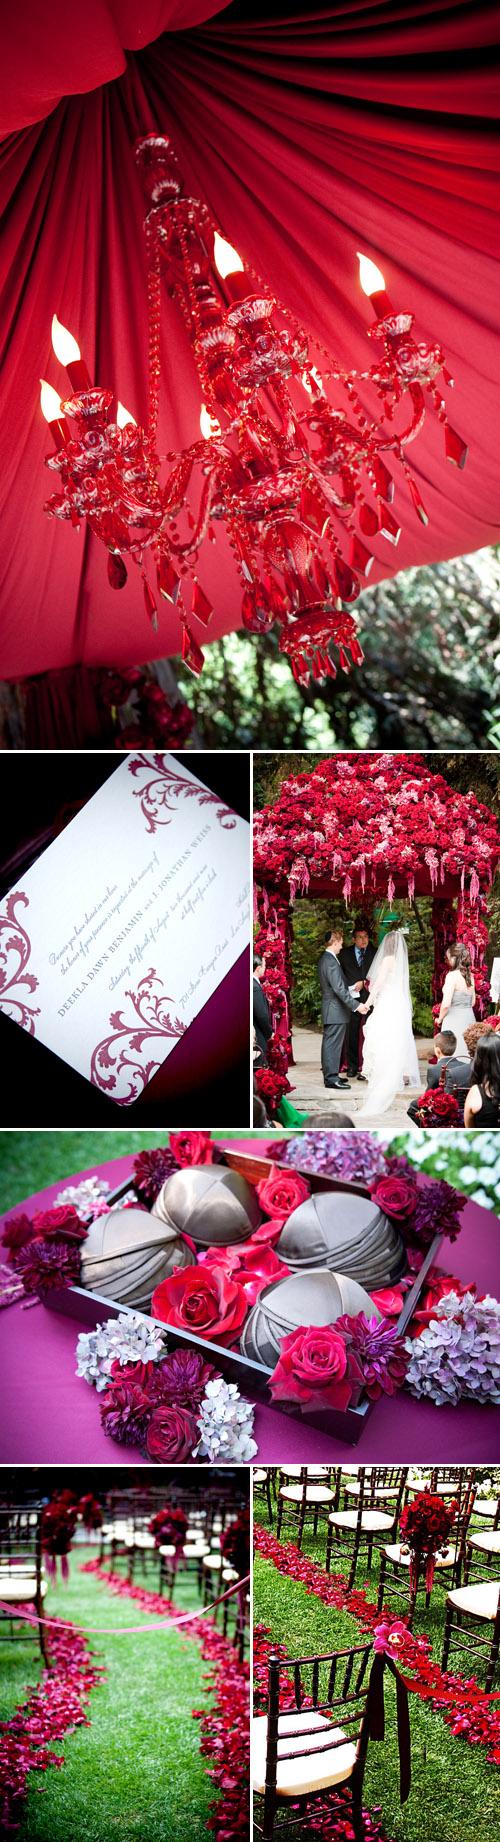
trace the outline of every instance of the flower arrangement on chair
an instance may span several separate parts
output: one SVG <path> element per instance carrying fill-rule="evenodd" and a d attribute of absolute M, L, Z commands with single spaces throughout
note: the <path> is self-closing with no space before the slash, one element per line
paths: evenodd
<path fill-rule="evenodd" d="M 416 1496 L 412 1503 L 406 1505 L 400 1516 L 400 1529 L 405 1545 L 410 1552 L 410 1584 L 412 1593 L 416 1594 L 420 1577 L 425 1570 L 426 1591 L 430 1593 L 433 1583 L 436 1553 L 441 1549 L 446 1549 L 449 1536 L 456 1517 L 457 1505 L 456 1498 L 447 1506 L 440 1497 L 425 1491 Z"/>

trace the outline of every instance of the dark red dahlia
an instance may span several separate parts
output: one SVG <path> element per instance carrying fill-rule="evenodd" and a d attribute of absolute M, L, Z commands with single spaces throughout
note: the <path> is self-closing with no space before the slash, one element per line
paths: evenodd
<path fill-rule="evenodd" d="M 178 1160 L 166 1146 L 149 1150 L 143 1150 L 134 1160 L 133 1186 L 139 1198 L 151 1207 L 165 1182 L 179 1167 Z"/>
<path fill-rule="evenodd" d="M 115 1382 L 100 1399 L 101 1423 L 106 1434 L 125 1444 L 142 1444 L 146 1436 L 152 1413 L 152 1404 L 143 1388 L 134 1383 L 129 1382 L 123 1383 Z"/>
<path fill-rule="evenodd" d="M 47 1242 L 36 1238 L 23 1248 L 16 1257 L 16 1268 L 22 1279 L 26 1294 L 38 1293 L 42 1297 L 51 1289 L 74 1284 L 79 1280 L 81 1264 L 81 1251 L 79 1243 Z"/>
<path fill-rule="evenodd" d="M 205 1392 L 207 1383 L 214 1373 L 214 1366 L 205 1361 L 201 1352 L 189 1349 L 177 1349 L 153 1367 L 153 1373 L 147 1384 L 147 1391 L 150 1401 L 156 1404 L 175 1404 L 194 1413 L 200 1408 Z"/>

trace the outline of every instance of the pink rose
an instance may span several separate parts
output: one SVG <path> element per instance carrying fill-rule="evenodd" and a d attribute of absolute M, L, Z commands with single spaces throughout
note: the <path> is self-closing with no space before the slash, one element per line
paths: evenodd
<path fill-rule="evenodd" d="M 177 1134 L 171 1133 L 169 1140 L 169 1147 L 180 1166 L 188 1166 L 214 1163 L 215 1148 L 208 1132 L 186 1131 Z"/>
<path fill-rule="evenodd" d="M 281 1168 L 273 1164 L 269 1175 L 256 1186 L 260 1204 L 265 1214 L 282 1225 L 292 1213 L 310 1194 L 310 1183 L 295 1171 Z"/>
<path fill-rule="evenodd" d="M 152 1316 L 193 1333 L 197 1337 L 206 1338 L 228 1347 L 236 1342 L 248 1310 L 245 1291 L 238 1281 L 227 1273 L 222 1264 L 206 1264 L 195 1268 L 175 1269 L 172 1275 L 158 1286 L 153 1294 L 151 1305 Z"/>
<path fill-rule="evenodd" d="M 308 1402 L 318 1395 L 322 1404 L 346 1409 L 355 1394 L 359 1395 L 363 1382 L 363 1373 L 355 1354 L 347 1351 L 344 1338 L 331 1326 L 321 1327 L 303 1327 L 295 1330 L 282 1340 L 280 1357 L 269 1384 L 273 1400 L 285 1400 Z"/>
<path fill-rule="evenodd" d="M 402 1292 L 396 1288 L 386 1288 L 374 1292 L 370 1295 L 372 1302 L 384 1318 L 398 1317 L 403 1307 L 403 1299 Z"/>
<path fill-rule="evenodd" d="M 416 1184 L 404 1178 L 393 1176 L 377 1178 L 371 1190 L 372 1196 L 384 1213 L 396 1220 L 405 1219 L 414 1212 L 417 1200 L 417 1189 Z"/>
<path fill-rule="evenodd" d="M 210 1248 L 202 1264 L 205 1270 L 213 1265 L 222 1266 L 227 1273 L 235 1276 L 238 1283 L 244 1290 L 249 1310 L 254 1305 L 262 1290 L 271 1283 L 289 1275 L 289 1269 L 274 1252 L 272 1247 L 263 1242 L 259 1231 L 242 1245 L 223 1248 Z"/>
<path fill-rule="evenodd" d="M 146 1444 L 149 1457 L 156 1463 L 183 1463 L 191 1457 L 198 1438 L 198 1428 L 195 1416 L 184 1410 L 171 1405 L 159 1405 L 155 1409 L 147 1431 Z"/>

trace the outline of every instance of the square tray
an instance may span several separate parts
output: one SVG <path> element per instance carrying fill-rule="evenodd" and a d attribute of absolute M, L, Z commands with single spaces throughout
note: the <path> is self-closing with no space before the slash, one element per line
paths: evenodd
<path fill-rule="evenodd" d="M 296 1419 L 352 1446 L 356 1445 L 366 1424 L 377 1404 L 364 1395 L 357 1406 L 343 1410 L 315 1405 L 302 1411 L 298 1405 L 279 1402 L 271 1403 L 268 1386 L 272 1370 L 245 1357 L 238 1352 L 197 1337 L 175 1326 L 161 1324 L 171 1347 L 187 1347 L 198 1350 L 230 1381 L 235 1382 L 243 1396 L 254 1402 L 262 1400 L 276 1411 Z M 71 1316 L 81 1325 L 91 1329 L 105 1318 L 113 1318 L 124 1312 L 131 1316 L 134 1309 L 79 1286 L 50 1290 L 43 1302 L 46 1308 Z M 406 1294 L 397 1325 L 398 1331 L 403 1334 L 416 1307 L 430 1268 L 437 1261 L 443 1237 L 438 1234 L 434 1238 L 411 1288 Z M 273 1166 L 273 1160 L 227 1150 L 222 1161 L 225 1166 L 240 1173 L 251 1183 L 257 1183 L 269 1174 Z M 366 1198 L 370 1193 L 364 1184 L 353 1182 L 349 1184 L 305 1170 L 298 1172 L 309 1181 L 311 1193 L 348 1190 Z M 129 1179 L 108 1196 L 110 1208 L 132 1188 Z M 135 1314 L 151 1322 L 150 1314 L 141 1312 Z"/>

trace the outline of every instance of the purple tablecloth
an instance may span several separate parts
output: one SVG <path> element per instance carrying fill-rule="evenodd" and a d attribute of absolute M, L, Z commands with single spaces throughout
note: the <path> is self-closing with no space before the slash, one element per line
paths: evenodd
<path fill-rule="evenodd" d="M 75 1348 L 80 1325 L 40 1304 L 27 1310 L 16 1303 L 0 1313 L 0 1462 L 21 1464 L 141 1463 L 137 1450 L 124 1447 L 102 1433 L 96 1391 L 75 1375 Z M 361 1462 L 458 1462 L 491 1463 L 500 1461 L 500 1422 L 498 1409 L 466 1403 L 457 1408 L 437 1407 L 402 1393 L 377 1403 L 356 1449 L 266 1407 L 256 1407 L 254 1428 L 259 1462 L 332 1462 L 354 1458 Z M 500 1297 L 500 1228 L 496 1217 L 469 1201 L 463 1214 L 460 1238 L 454 1246 L 444 1241 L 441 1270 L 451 1272 L 463 1282 L 476 1280 L 479 1290 Z M 121 1158 L 79 1173 L 77 1177 L 99 1175 L 116 1187 L 130 1174 L 132 1158 Z M 64 1185 L 79 1179 L 70 1175 L 17 1206 L 29 1212 L 51 1205 Z M 232 1140 L 229 1147 L 263 1154 L 267 1140 Z"/>

